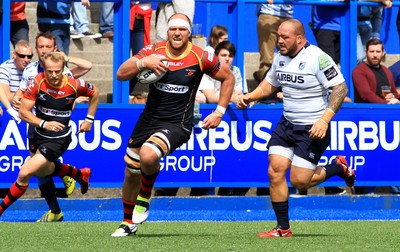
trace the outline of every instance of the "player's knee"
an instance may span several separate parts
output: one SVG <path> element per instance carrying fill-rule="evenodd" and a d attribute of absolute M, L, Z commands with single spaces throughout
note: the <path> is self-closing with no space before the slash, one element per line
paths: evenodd
<path fill-rule="evenodd" d="M 158 132 L 154 134 L 144 143 L 144 146 L 149 147 L 155 154 L 158 158 L 159 159 L 164 156 L 168 154 L 169 154 L 170 148 L 170 144 L 168 138 L 163 134 Z M 152 162 L 154 158 L 152 156 L 154 155 L 151 153 L 144 153 L 141 157 L 143 162 Z"/>
<path fill-rule="evenodd" d="M 126 164 L 128 171 L 133 174 L 139 174 L 141 173 L 140 162 L 140 156 L 131 150 L 132 149 L 127 148 L 127 151 L 125 157 L 124 155 L 124 160 Z"/>
<path fill-rule="evenodd" d="M 310 188 L 308 187 L 310 187 L 308 182 L 303 181 L 294 179 L 290 179 L 292 180 L 290 182 L 292 186 L 299 190 L 306 190 Z"/>

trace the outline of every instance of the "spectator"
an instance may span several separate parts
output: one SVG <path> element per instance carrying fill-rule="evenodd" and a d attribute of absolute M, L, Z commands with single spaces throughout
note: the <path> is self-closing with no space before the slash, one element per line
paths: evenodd
<path fill-rule="evenodd" d="M 54 35 L 56 39 L 56 44 L 59 50 L 63 51 L 67 55 L 69 54 L 70 38 L 70 18 L 71 2 L 47 1 L 39 1 L 37 7 L 37 20 L 39 31 L 42 32 L 50 31 Z"/>
<path fill-rule="evenodd" d="M 354 86 L 354 101 L 357 103 L 377 103 L 390 104 L 399 103 L 398 99 L 399 95 L 396 90 L 396 89 L 393 77 L 389 69 L 381 64 L 383 58 L 385 54 L 384 46 L 381 40 L 377 39 L 371 39 L 367 42 L 366 49 L 366 62 L 360 64 L 352 71 L 352 78 Z M 391 93 L 382 97 L 382 86 L 390 86 Z"/>
<path fill-rule="evenodd" d="M 21 119 L 19 117 L 18 112 L 11 107 L 10 102 L 9 102 L 2 86 L 0 86 L 0 103 L 1 103 L 5 106 L 8 113 L 13 119 L 19 123 L 20 123 Z M 3 111 L 1 106 L 0 108 L 0 116 L 4 115 L 3 114 Z"/>
<path fill-rule="evenodd" d="M 208 45 L 206 46 L 205 50 L 209 52 L 214 52 L 217 45 L 223 41 L 229 40 L 228 39 L 228 31 L 226 27 L 221 25 L 217 25 L 213 26 L 210 32 L 210 35 L 207 40 L 208 41 Z"/>
<path fill-rule="evenodd" d="M 159 2 L 156 14 L 156 41 L 162 41 L 167 39 L 168 21 L 171 16 L 176 13 L 182 13 L 189 17 L 190 21 L 193 22 L 194 15 L 195 9 L 195 0 L 173 0 L 169 2 Z"/>
<path fill-rule="evenodd" d="M 399 95 L 396 90 L 393 77 L 389 69 L 380 64 L 385 54 L 383 42 L 378 39 L 373 38 L 368 41 L 366 45 L 366 61 L 358 65 L 352 72 L 352 78 L 354 86 L 354 95 L 356 103 L 379 103 L 396 104 L 400 103 L 398 99 Z M 374 193 L 374 187 L 356 187 L 355 190 L 356 194 Z M 390 86 L 391 93 L 382 96 L 382 86 Z"/>
<path fill-rule="evenodd" d="M 100 28 L 100 33 L 102 34 L 103 38 L 112 38 L 114 34 L 114 22 L 113 24 L 114 18 L 114 2 L 102 2 L 101 5 Z"/>
<path fill-rule="evenodd" d="M 371 38 L 376 38 L 380 39 L 380 32 L 382 24 L 382 10 L 383 6 L 370 6 L 362 5 L 358 7 L 357 37 L 357 62 L 360 63 L 365 59 L 365 53 L 364 49 L 366 46 L 366 42 Z M 392 6 L 392 2 L 387 0 L 372 0 L 370 1 L 380 2 L 385 6 L 383 7 L 389 8 Z"/>
<path fill-rule="evenodd" d="M 293 6 L 290 4 L 272 4 L 273 0 L 268 0 L 268 4 L 261 4 L 257 5 L 257 12 L 258 18 L 257 25 L 258 43 L 258 47 L 260 55 L 259 66 L 259 70 L 253 73 L 254 79 L 259 83 L 263 80 L 272 63 L 276 46 L 278 36 L 277 31 L 280 24 L 287 19 L 292 18 L 293 14 Z"/>
<path fill-rule="evenodd" d="M 321 49 L 326 53 L 333 59 L 336 64 L 340 64 L 340 33 L 341 25 L 340 20 L 345 14 L 348 8 L 344 7 L 339 7 L 332 8 L 332 6 L 318 5 L 312 7 L 312 21 L 310 24 L 311 29 L 312 29 L 319 48 Z"/>
<path fill-rule="evenodd" d="M 11 186 L 7 195 L 0 205 L 0 215 L 26 192 L 31 177 L 37 174 L 56 176 L 70 176 L 77 180 L 81 186 L 81 193 L 85 195 L 89 186 L 89 178 L 91 174 L 90 168 L 84 168 L 79 170 L 73 167 L 59 163 L 57 160 L 68 148 L 71 141 L 71 129 L 68 125 L 73 104 L 70 101 L 80 96 L 85 96 L 90 97 L 88 112 L 86 119 L 81 123 L 77 134 L 91 130 L 98 104 L 98 98 L 99 92 L 95 86 L 80 79 L 74 79 L 66 76 L 62 73 L 66 63 L 64 54 L 54 52 L 50 52 L 45 54 L 43 58 L 44 66 L 44 72 L 37 75 L 32 81 L 32 85 L 29 85 L 21 103 L 19 114 L 24 121 L 35 127 L 34 137 L 29 146 L 31 157 L 22 165 L 15 183 Z M 61 114 L 55 115 L 44 112 L 42 108 L 53 109 L 66 112 Z M 64 93 L 64 96 L 55 98 L 58 93 L 54 94 L 48 92 L 48 88 L 52 88 Z M 31 111 L 35 108 L 35 114 Z"/>
<path fill-rule="evenodd" d="M 26 19 L 25 6 L 25 2 L 11 2 L 10 5 L 10 39 L 13 46 L 15 48 L 16 43 L 20 40 L 24 40 L 29 42 L 29 27 L 28 23 Z"/>
<path fill-rule="evenodd" d="M 150 2 L 135 2 L 131 3 L 130 10 L 130 42 L 131 54 L 134 55 L 140 50 L 151 43 L 150 37 L 152 10 Z M 140 97 L 135 97 L 135 93 L 140 96 L 144 95 L 147 97 L 146 93 L 148 92 L 148 85 L 140 85 L 140 87 L 136 87 L 137 81 L 136 77 L 129 81 L 129 103 L 137 103 L 139 98 Z"/>
<path fill-rule="evenodd" d="M 236 54 L 236 49 L 234 45 L 229 41 L 223 41 L 217 45 L 215 49 L 215 55 L 218 57 L 219 61 L 224 63 L 228 66 L 235 77 L 235 84 L 230 103 L 237 103 L 239 96 L 243 94 L 243 80 L 240 71 L 238 67 L 232 65 L 234 58 Z M 212 78 L 207 75 L 203 75 L 198 91 L 205 95 L 205 102 L 203 98 L 201 103 L 217 103 L 219 99 L 220 90 L 221 86 L 221 82 Z"/>
<path fill-rule="evenodd" d="M 70 35 L 72 39 L 79 39 L 85 37 L 91 38 L 93 39 L 100 38 L 103 36 L 99 33 L 96 33 L 90 30 L 89 27 L 89 21 L 87 15 L 87 10 L 86 6 L 90 6 L 90 1 L 88 0 L 83 0 L 80 2 L 72 2 L 71 13 L 71 20 Z"/>
<path fill-rule="evenodd" d="M 31 61 L 33 56 L 32 48 L 27 40 L 21 40 L 16 43 L 15 48 L 12 54 L 13 58 L 5 61 L 0 66 L 0 84 L 4 90 L 6 96 L 8 101 L 11 102 L 15 92 L 18 90 L 23 71 L 28 65 Z"/>

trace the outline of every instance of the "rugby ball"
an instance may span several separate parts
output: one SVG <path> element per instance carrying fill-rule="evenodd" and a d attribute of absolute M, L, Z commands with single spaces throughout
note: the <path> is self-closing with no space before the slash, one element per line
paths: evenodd
<path fill-rule="evenodd" d="M 137 78 L 139 83 L 144 84 L 151 84 L 156 82 L 162 78 L 167 72 L 162 72 L 160 73 L 162 74 L 158 75 L 150 69 L 145 69 L 143 70 L 137 74 Z M 168 66 L 168 60 L 162 60 L 163 63 L 167 66 Z"/>

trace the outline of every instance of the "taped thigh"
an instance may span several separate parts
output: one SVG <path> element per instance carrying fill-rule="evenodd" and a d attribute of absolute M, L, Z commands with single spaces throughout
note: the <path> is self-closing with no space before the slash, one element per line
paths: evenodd
<path fill-rule="evenodd" d="M 127 168 L 131 173 L 135 174 L 139 174 L 141 173 L 140 162 L 140 156 L 134 152 L 128 147 L 126 151 L 126 155 L 124 157 L 124 161 L 126 162 Z"/>
<path fill-rule="evenodd" d="M 142 145 L 144 145 L 151 148 L 158 156 L 160 158 L 168 154 L 170 150 L 170 143 L 167 137 L 163 134 L 159 132 L 155 133 Z"/>

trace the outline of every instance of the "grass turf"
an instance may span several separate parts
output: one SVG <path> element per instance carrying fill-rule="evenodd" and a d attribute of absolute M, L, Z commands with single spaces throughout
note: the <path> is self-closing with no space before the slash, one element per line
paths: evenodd
<path fill-rule="evenodd" d="M 54 223 L 0 222 L 1 238 L 1 251 L 125 251 L 129 250 L 138 251 L 277 251 L 383 251 L 394 251 L 398 249 L 400 238 L 399 221 L 307 221 L 303 222 L 291 222 L 294 237 L 290 238 L 259 239 L 256 233 L 268 230 L 275 226 L 275 222 L 147 222 L 139 226 L 137 235 L 118 238 L 110 237 L 111 233 L 118 227 L 119 223 L 111 222 L 70 222 Z"/>

